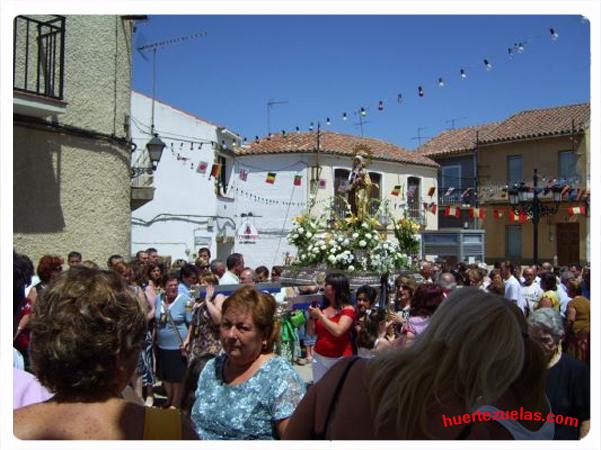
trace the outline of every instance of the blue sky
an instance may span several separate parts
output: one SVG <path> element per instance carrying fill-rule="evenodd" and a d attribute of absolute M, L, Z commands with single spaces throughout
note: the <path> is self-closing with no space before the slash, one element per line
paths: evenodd
<path fill-rule="evenodd" d="M 579 16 L 472 15 L 446 16 L 213 16 L 150 16 L 149 22 L 138 24 L 134 43 L 136 47 L 198 32 L 207 32 L 205 37 L 168 46 L 157 51 L 157 99 L 231 129 L 249 139 L 267 134 L 267 100 L 273 99 L 289 103 L 274 106 L 271 115 L 271 132 L 292 131 L 298 126 L 305 131 L 311 122 L 321 121 L 323 128 L 343 133 L 361 135 L 356 112 L 361 107 L 367 108 L 363 135 L 385 140 L 409 149 L 417 147 L 417 128 L 422 127 L 421 135 L 431 137 L 452 126 L 447 121 L 456 118 L 455 128 L 502 119 L 522 110 L 590 101 L 590 25 Z M 152 83 L 151 54 L 147 62 L 134 50 L 133 88 L 150 96 Z M 509 58 L 507 49 L 525 41 L 524 52 Z M 554 42 L 549 31 L 552 26 L 560 37 Z M 492 65 L 492 71 L 484 70 L 485 57 Z M 465 68 L 467 78 L 462 81 L 458 73 Z M 377 110 L 379 100 L 384 100 L 384 111 Z M 446 85 L 441 88 L 436 84 L 440 76 Z M 423 98 L 417 94 L 420 84 L 424 90 Z M 349 119 L 342 122 L 342 112 L 347 112 Z M 403 95 L 402 103 L 397 103 L 398 93 Z M 333 123 L 326 127 L 327 116 Z"/>

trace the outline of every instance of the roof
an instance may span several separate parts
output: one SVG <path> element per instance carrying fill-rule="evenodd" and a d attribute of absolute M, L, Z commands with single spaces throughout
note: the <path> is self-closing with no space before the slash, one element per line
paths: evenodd
<path fill-rule="evenodd" d="M 499 124 L 496 122 L 481 125 L 457 129 L 448 130 L 441 133 L 425 143 L 416 150 L 417 153 L 426 156 L 444 156 L 465 153 L 474 149 L 476 141 L 476 136 L 481 141 L 483 137 L 492 131 Z"/>
<path fill-rule="evenodd" d="M 385 160 L 434 167 L 438 167 L 438 164 L 429 158 L 381 140 L 350 135 L 323 130 L 320 134 L 320 153 L 350 156 L 354 154 L 356 145 L 366 145 L 371 149 L 373 160 Z M 237 156 L 295 153 L 312 153 L 316 151 L 317 143 L 317 132 L 294 132 L 284 136 L 280 134 L 274 135 L 270 138 L 264 138 L 236 150 Z"/>
<path fill-rule="evenodd" d="M 483 142 L 490 143 L 509 140 L 516 140 L 570 134 L 574 123 L 574 132 L 583 132 L 590 119 L 590 103 L 579 104 L 542 109 L 523 111 L 512 116 L 499 124 L 488 136 L 483 139 Z"/>
<path fill-rule="evenodd" d="M 425 156 L 436 157 L 462 153 L 474 150 L 476 139 L 476 131 L 479 131 L 478 139 L 480 145 L 499 143 L 508 141 L 566 135 L 572 133 L 572 124 L 574 124 L 574 131 L 578 133 L 584 131 L 590 119 L 590 103 L 583 103 L 556 107 L 523 111 L 513 115 L 503 121 L 483 124 L 471 127 L 446 131 L 433 138 L 417 149 L 417 153 Z"/>

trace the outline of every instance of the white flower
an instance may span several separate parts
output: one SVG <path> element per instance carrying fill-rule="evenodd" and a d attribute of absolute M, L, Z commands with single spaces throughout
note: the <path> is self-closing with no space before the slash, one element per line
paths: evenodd
<path fill-rule="evenodd" d="M 326 245 L 325 244 L 321 244 L 320 248 L 321 250 L 325 250 L 326 249 Z"/>
<path fill-rule="evenodd" d="M 366 233 L 365 236 L 366 239 L 371 239 L 372 237 L 370 233 Z"/>
<path fill-rule="evenodd" d="M 362 226 L 364 229 L 368 229 L 369 227 L 367 223 L 363 222 L 362 225 Z"/>
<path fill-rule="evenodd" d="M 359 234 L 355 232 L 355 233 L 352 234 L 352 238 L 355 239 L 357 239 L 359 236 Z"/>
<path fill-rule="evenodd" d="M 344 240 L 343 245 L 348 246 L 350 243 L 349 239 L 347 238 L 345 239 Z"/>
<path fill-rule="evenodd" d="M 349 272 L 353 272 L 355 269 L 356 268 L 352 265 L 349 265 L 347 269 Z"/>
<path fill-rule="evenodd" d="M 319 253 L 320 249 L 319 251 L 319 248 L 315 247 L 316 248 L 313 248 L 312 252 L 316 254 Z"/>
<path fill-rule="evenodd" d="M 311 238 L 313 235 L 311 232 L 307 231 L 306 236 L 307 238 Z"/>
<path fill-rule="evenodd" d="M 334 255 L 330 255 L 328 258 L 328 261 L 333 264 L 334 263 L 336 262 L 336 257 Z"/>
<path fill-rule="evenodd" d="M 343 238 L 342 237 L 338 237 L 337 240 L 337 242 L 341 243 L 342 241 L 343 243 Z"/>
<path fill-rule="evenodd" d="M 304 233 L 304 231 L 301 227 L 298 231 L 299 236 L 300 235 L 303 235 Z"/>
<path fill-rule="evenodd" d="M 367 244 L 365 240 L 361 240 L 359 243 L 360 248 L 361 247 L 365 247 Z"/>
<path fill-rule="evenodd" d="M 299 236 L 300 235 L 296 233 L 292 235 L 293 239 L 297 239 Z"/>
<path fill-rule="evenodd" d="M 304 254 L 303 253 L 300 257 L 301 260 L 305 260 L 306 259 L 306 255 Z"/>

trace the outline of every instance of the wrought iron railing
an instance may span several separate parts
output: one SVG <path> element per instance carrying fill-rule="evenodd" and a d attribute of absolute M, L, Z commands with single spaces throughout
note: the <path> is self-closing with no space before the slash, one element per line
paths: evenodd
<path fill-rule="evenodd" d="M 14 90 L 62 100 L 64 93 L 65 28 L 65 17 L 59 16 L 51 16 L 47 19 L 40 19 L 23 16 L 17 16 L 14 21 L 13 60 L 13 86 Z"/>

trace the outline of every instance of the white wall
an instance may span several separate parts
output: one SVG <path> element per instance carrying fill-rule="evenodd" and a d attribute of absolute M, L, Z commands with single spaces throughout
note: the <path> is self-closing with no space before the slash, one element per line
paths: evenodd
<path fill-rule="evenodd" d="M 307 156 L 299 154 L 289 155 L 261 155 L 241 156 L 237 158 L 236 171 L 232 178 L 231 184 L 235 198 L 236 217 L 234 217 L 239 228 L 243 221 L 241 214 L 252 213 L 254 217 L 249 221 L 257 228 L 260 236 L 255 243 L 242 243 L 237 239 L 233 250 L 244 255 L 246 264 L 253 268 L 260 265 L 270 266 L 283 264 L 285 252 L 296 255 L 296 249 L 287 242 L 287 235 L 292 226 L 292 219 L 305 209 L 297 203 L 307 202 L 308 188 Z M 276 180 L 273 185 L 265 182 L 268 172 L 277 172 Z M 249 171 L 246 183 L 240 180 L 238 173 L 241 168 Z M 301 187 L 293 186 L 294 175 L 303 175 Z M 263 200 L 253 198 L 252 195 L 279 203 L 267 203 Z M 296 205 L 289 205 L 285 203 L 295 203 Z"/>
<path fill-rule="evenodd" d="M 132 254 L 141 249 L 155 246 L 161 256 L 170 256 L 174 259 L 181 258 L 188 259 L 187 249 L 192 259 L 198 248 L 206 245 L 195 245 L 194 240 L 195 235 L 203 239 L 212 252 L 216 254 L 215 231 L 207 231 L 207 217 L 189 217 L 192 216 L 215 216 L 217 205 L 213 179 L 208 179 L 214 158 L 214 151 L 212 145 L 203 143 L 201 151 L 196 143 L 191 151 L 189 142 L 181 144 L 175 137 L 199 142 L 204 140 L 218 142 L 217 126 L 167 105 L 155 101 L 155 130 L 167 145 L 154 176 L 154 199 L 132 213 Z M 151 98 L 132 91 L 132 137 L 139 148 L 132 156 L 132 163 L 136 161 L 150 138 L 148 134 L 151 121 Z M 140 221 L 149 221 L 162 214 L 172 215 L 148 226 L 136 225 Z M 207 173 L 203 175 L 195 172 L 200 160 L 208 161 Z M 178 152 L 183 157 L 191 158 L 186 162 L 177 159 Z"/>

